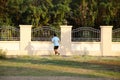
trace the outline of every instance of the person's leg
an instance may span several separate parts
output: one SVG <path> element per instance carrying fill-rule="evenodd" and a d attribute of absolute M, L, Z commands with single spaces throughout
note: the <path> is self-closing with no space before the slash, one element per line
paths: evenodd
<path fill-rule="evenodd" d="M 54 49 L 55 55 L 59 54 L 58 53 L 57 49 Z"/>
<path fill-rule="evenodd" d="M 57 49 L 56 51 L 57 47 L 55 45 L 54 48 L 55 55 L 57 55 Z"/>
<path fill-rule="evenodd" d="M 60 55 L 60 53 L 58 51 L 59 45 L 57 48 L 57 54 Z"/>
<path fill-rule="evenodd" d="M 54 51 L 56 56 L 57 54 L 60 55 L 60 53 L 58 53 L 58 47 L 60 46 L 54 46 Z"/>

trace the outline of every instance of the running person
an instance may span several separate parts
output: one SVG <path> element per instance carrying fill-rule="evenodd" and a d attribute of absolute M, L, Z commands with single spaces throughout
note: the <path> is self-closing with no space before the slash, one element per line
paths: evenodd
<path fill-rule="evenodd" d="M 55 55 L 60 55 L 59 51 L 58 53 L 59 43 L 60 39 L 58 38 L 56 34 L 55 33 L 52 39 L 52 41 L 54 45 L 54 49 Z"/>

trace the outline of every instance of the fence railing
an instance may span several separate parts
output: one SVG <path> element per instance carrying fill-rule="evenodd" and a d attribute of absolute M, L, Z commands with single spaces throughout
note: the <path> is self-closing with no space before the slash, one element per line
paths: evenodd
<path fill-rule="evenodd" d="M 101 31 L 98 29 L 97 29 L 90 27 L 80 27 L 76 29 L 73 29 L 71 35 L 72 33 L 72 41 L 79 42 L 85 42 L 98 41 L 96 42 L 100 41 Z M 44 27 L 40 27 L 34 28 L 33 26 L 31 35 L 32 37 L 32 41 L 50 41 L 54 33 L 56 33 L 59 37 L 59 39 L 61 34 L 60 29 L 52 28 L 48 26 L 42 26 Z M 21 29 L 10 26 L 3 26 L 1 27 L 0 28 L 0 41 L 19 41 L 20 39 L 20 30 Z M 120 28 L 119 28 L 112 30 L 112 41 L 115 42 L 120 42 Z"/>
<path fill-rule="evenodd" d="M 50 41 L 53 36 L 54 33 L 56 33 L 58 37 L 59 36 L 60 38 L 60 30 L 58 29 L 52 28 L 48 26 L 42 26 L 44 27 L 32 28 L 32 41 Z"/>
<path fill-rule="evenodd" d="M 113 30 L 112 33 L 112 41 L 115 42 L 120 42 L 120 28 Z"/>
<path fill-rule="evenodd" d="M 76 29 L 73 29 L 72 32 L 72 41 L 78 41 L 76 42 L 80 41 L 81 43 L 81 41 L 85 42 L 90 41 L 98 41 L 96 42 L 100 41 L 100 30 L 99 29 L 95 29 L 91 27 L 80 27 Z"/>
<path fill-rule="evenodd" d="M 3 26 L 1 27 L 0 28 L 0 41 L 19 41 L 20 39 L 20 29 L 18 28 L 13 27 L 9 26 Z"/>

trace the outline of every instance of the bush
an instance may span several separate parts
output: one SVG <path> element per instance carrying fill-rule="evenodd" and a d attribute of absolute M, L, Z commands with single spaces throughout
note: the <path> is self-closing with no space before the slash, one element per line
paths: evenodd
<path fill-rule="evenodd" d="M 1 49 L 0 50 L 0 59 L 5 59 L 6 57 L 6 52 Z"/>

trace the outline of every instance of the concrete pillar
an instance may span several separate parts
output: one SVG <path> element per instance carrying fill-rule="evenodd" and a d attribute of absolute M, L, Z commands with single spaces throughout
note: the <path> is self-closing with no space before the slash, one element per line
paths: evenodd
<path fill-rule="evenodd" d="M 61 54 L 62 55 L 71 55 L 71 50 L 72 52 L 71 47 L 71 32 L 72 26 L 64 25 L 60 26 L 61 28 L 61 52 L 60 50 Z"/>
<path fill-rule="evenodd" d="M 31 40 L 31 31 L 32 25 L 20 25 L 20 50 L 23 51 L 24 51 L 29 44 L 30 44 Z"/>
<path fill-rule="evenodd" d="M 109 56 L 111 54 L 112 50 L 112 27 L 114 26 L 100 26 L 101 30 L 101 55 L 104 56 Z"/>

